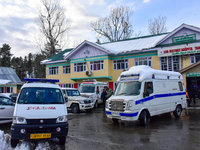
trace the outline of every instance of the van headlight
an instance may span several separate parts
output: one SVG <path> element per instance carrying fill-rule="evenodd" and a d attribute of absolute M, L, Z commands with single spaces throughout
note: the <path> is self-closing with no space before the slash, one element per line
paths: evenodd
<path fill-rule="evenodd" d="M 24 117 L 20 117 L 14 116 L 13 119 L 13 123 L 16 124 L 27 124 L 27 122 L 25 118 Z"/>
<path fill-rule="evenodd" d="M 128 100 L 127 106 L 127 110 L 131 110 L 130 109 L 133 105 L 134 103 L 133 102 L 135 101 L 131 100 L 129 102 Z"/>
<path fill-rule="evenodd" d="M 63 115 L 65 116 L 59 116 L 56 121 L 56 123 L 60 123 L 67 122 L 68 121 L 67 116 L 68 115 Z"/>
<path fill-rule="evenodd" d="M 78 101 L 82 104 L 84 104 L 84 100 L 80 100 Z"/>

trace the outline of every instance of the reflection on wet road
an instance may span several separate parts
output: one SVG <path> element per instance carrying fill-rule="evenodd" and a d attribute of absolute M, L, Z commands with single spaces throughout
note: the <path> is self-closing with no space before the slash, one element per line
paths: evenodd
<path fill-rule="evenodd" d="M 194 109 L 183 111 L 181 118 L 177 119 L 171 114 L 166 114 L 154 117 L 151 118 L 151 121 L 146 127 L 140 126 L 139 122 L 119 122 L 118 124 L 114 123 L 106 117 L 105 113 L 102 108 L 98 108 L 89 113 L 69 114 L 69 134 L 66 141 L 65 147 L 60 147 L 55 139 L 47 145 L 51 149 L 59 149 L 74 150 L 79 149 L 83 150 L 88 149 L 100 150 L 123 149 L 157 149 L 165 150 L 178 149 L 182 150 L 193 149 L 200 149 L 200 110 L 198 109 Z M 6 133 L 10 134 L 10 129 L 9 124 L 5 126 L 0 125 L 0 129 Z M 29 145 L 29 149 L 34 149 L 38 147 L 38 143 L 34 143 L 30 142 Z M 40 141 L 39 144 L 45 144 L 46 141 Z"/>

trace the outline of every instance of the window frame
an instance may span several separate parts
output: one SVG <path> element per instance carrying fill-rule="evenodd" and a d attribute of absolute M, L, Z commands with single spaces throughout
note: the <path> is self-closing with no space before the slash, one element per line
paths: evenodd
<path fill-rule="evenodd" d="M 129 60 L 127 59 L 119 59 L 117 60 L 113 60 L 113 70 L 123 70 L 129 69 Z M 119 63 L 120 65 L 120 69 L 118 69 L 117 65 L 118 66 Z M 122 68 L 121 64 L 122 66 L 122 63 L 124 64 L 124 68 Z M 121 61 L 122 61 L 124 62 L 120 62 Z"/>
<path fill-rule="evenodd" d="M 134 58 L 134 62 L 135 66 L 142 65 L 146 65 L 146 64 L 140 64 L 140 61 L 143 62 L 144 62 L 146 58 L 147 64 L 147 66 L 152 67 L 152 57 L 150 56 L 148 57 L 140 57 Z M 142 60 L 140 60 L 140 59 L 141 59 Z"/>
<path fill-rule="evenodd" d="M 74 72 L 82 72 L 86 71 L 86 62 L 82 62 L 78 63 L 74 63 Z M 81 68 L 82 71 L 78 71 L 78 67 L 82 67 L 82 70 Z"/>
<path fill-rule="evenodd" d="M 170 71 L 174 71 L 178 72 L 179 71 L 181 67 L 179 66 L 181 65 L 180 60 L 180 56 L 166 56 L 164 57 L 160 57 L 160 70 Z M 175 64 L 176 66 L 178 69 L 179 70 L 175 70 Z M 174 61 L 174 59 L 177 59 L 178 57 L 178 61 Z M 165 59 L 165 62 L 161 62 L 164 61 L 161 59 Z M 163 68 L 165 64 L 165 68 L 167 69 L 163 69 Z"/>
<path fill-rule="evenodd" d="M 59 74 L 59 70 L 58 66 L 54 67 L 49 67 L 48 74 L 49 75 L 55 75 Z"/>
<path fill-rule="evenodd" d="M 90 70 L 93 71 L 97 71 L 104 70 L 104 60 L 100 60 L 98 61 L 90 61 Z M 94 65 L 98 65 L 99 63 L 99 69 L 94 70 Z M 98 62 L 98 63 L 97 64 L 97 62 Z"/>
<path fill-rule="evenodd" d="M 70 65 L 66 65 L 64 66 L 63 67 L 63 74 L 70 74 Z"/>

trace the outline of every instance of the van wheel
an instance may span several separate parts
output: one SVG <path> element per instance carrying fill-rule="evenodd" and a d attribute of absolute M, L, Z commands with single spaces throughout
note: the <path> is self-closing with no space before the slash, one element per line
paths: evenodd
<path fill-rule="evenodd" d="M 13 147 L 13 148 L 17 146 L 17 143 L 20 141 L 18 140 L 11 139 L 11 147 Z"/>
<path fill-rule="evenodd" d="M 94 109 L 86 109 L 86 112 L 90 112 Z"/>
<path fill-rule="evenodd" d="M 114 123 L 118 123 L 118 120 L 120 119 L 112 118 L 112 120 Z"/>
<path fill-rule="evenodd" d="M 94 105 L 94 108 L 97 108 L 98 106 L 98 102 L 97 99 Z"/>
<path fill-rule="evenodd" d="M 76 104 L 72 104 L 71 109 L 72 113 L 78 113 L 79 111 L 79 106 Z"/>
<path fill-rule="evenodd" d="M 140 123 L 142 126 L 146 126 L 149 121 L 149 116 L 148 118 L 147 111 L 145 110 L 143 110 L 140 116 Z"/>
<path fill-rule="evenodd" d="M 173 113 L 176 118 L 180 117 L 182 110 L 180 105 L 177 105 L 176 110 L 175 108 L 175 112 L 174 110 Z"/>
<path fill-rule="evenodd" d="M 60 137 L 59 140 L 59 145 L 65 145 L 66 140 L 66 136 L 62 136 L 64 137 Z"/>

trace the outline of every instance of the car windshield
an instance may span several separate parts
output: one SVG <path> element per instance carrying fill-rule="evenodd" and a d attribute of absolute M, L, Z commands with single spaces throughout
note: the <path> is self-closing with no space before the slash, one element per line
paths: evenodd
<path fill-rule="evenodd" d="M 79 90 L 81 94 L 82 93 L 94 93 L 95 91 L 95 86 L 93 85 L 81 85 Z"/>
<path fill-rule="evenodd" d="M 131 81 L 127 82 L 119 82 L 115 91 L 114 95 L 117 96 L 121 95 L 126 96 L 135 96 L 140 94 L 141 84 L 141 82 L 135 81 Z"/>
<path fill-rule="evenodd" d="M 21 92 L 17 102 L 19 104 L 63 104 L 64 102 L 64 101 L 62 93 L 60 89 L 52 88 L 23 88 Z"/>
<path fill-rule="evenodd" d="M 78 90 L 66 90 L 68 96 L 80 96 L 80 94 Z"/>

